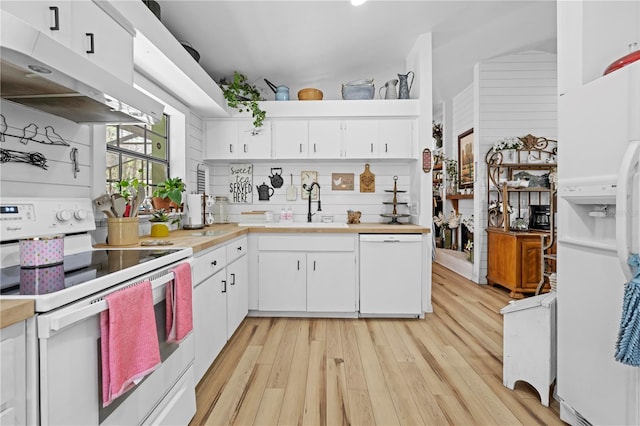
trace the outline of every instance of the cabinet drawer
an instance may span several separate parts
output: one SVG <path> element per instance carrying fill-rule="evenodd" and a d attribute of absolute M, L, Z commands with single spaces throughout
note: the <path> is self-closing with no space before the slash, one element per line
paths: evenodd
<path fill-rule="evenodd" d="M 201 282 L 226 266 L 226 250 L 224 246 L 207 252 L 204 254 L 195 258 L 192 264 L 192 275 L 193 283 L 197 284 Z"/>
<path fill-rule="evenodd" d="M 226 244 L 226 255 L 227 263 L 231 263 L 236 259 L 246 254 L 248 247 L 247 237 L 243 237 Z"/>
<path fill-rule="evenodd" d="M 354 236 L 324 236 L 307 235 L 303 236 L 269 236 L 259 237 L 258 242 L 258 249 L 261 251 L 339 251 L 349 252 L 355 250 L 356 240 Z"/>

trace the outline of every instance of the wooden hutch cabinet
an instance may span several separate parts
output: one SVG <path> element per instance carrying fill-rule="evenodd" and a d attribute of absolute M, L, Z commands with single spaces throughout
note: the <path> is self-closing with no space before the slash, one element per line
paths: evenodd
<path fill-rule="evenodd" d="M 491 149 L 487 154 L 489 222 L 487 229 L 487 282 L 491 285 L 499 285 L 511 290 L 510 296 L 514 298 L 523 298 L 525 293 L 538 293 L 549 288 L 549 275 L 555 271 L 555 186 L 557 142 L 543 138 L 528 135 L 517 139 L 521 147 L 510 152 Z"/>

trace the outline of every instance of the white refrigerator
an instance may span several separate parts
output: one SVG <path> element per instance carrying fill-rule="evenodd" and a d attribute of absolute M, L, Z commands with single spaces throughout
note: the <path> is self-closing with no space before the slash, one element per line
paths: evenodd
<path fill-rule="evenodd" d="M 615 360 L 615 349 L 619 330 L 625 286 L 632 273 L 627 261 L 630 254 L 640 251 L 640 62 L 636 62 L 562 95 L 559 101 L 558 188 L 557 314 L 557 395 L 560 401 L 561 419 L 570 424 L 589 425 L 640 425 L 640 368 L 623 364 Z"/>

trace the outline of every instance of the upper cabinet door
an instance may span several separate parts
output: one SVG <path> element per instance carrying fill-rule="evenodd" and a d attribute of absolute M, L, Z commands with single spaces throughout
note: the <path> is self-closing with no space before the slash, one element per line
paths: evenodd
<path fill-rule="evenodd" d="M 273 127 L 274 158 L 281 159 L 288 159 L 307 158 L 308 154 L 309 122 L 306 120 L 274 120 Z"/>
<path fill-rule="evenodd" d="M 257 129 L 253 126 L 253 122 L 250 120 L 239 122 L 238 147 L 238 158 L 245 159 L 271 159 L 271 121 L 265 121 L 261 127 Z"/>
<path fill-rule="evenodd" d="M 129 84 L 133 84 L 133 37 L 121 26 L 92 1 L 75 1 L 72 5 L 73 34 L 71 40 L 71 46 L 74 51 L 90 60 L 115 76 Z"/>
<path fill-rule="evenodd" d="M 380 137 L 378 151 L 380 158 L 411 158 L 413 155 L 413 126 L 414 120 L 410 119 L 384 119 L 379 122 Z"/>
<path fill-rule="evenodd" d="M 378 157 L 379 132 L 379 120 L 369 119 L 361 120 L 348 120 L 344 122 L 344 141 L 346 156 L 348 158 L 361 158 L 365 159 Z"/>
<path fill-rule="evenodd" d="M 339 158 L 343 157 L 342 142 L 342 120 L 310 120 L 308 127 L 309 140 L 308 145 L 309 158 L 322 158 L 326 159 Z"/>
<path fill-rule="evenodd" d="M 205 154 L 204 155 L 206 159 L 216 160 L 219 159 L 238 159 L 238 122 L 234 120 L 215 120 L 206 122 Z"/>
<path fill-rule="evenodd" d="M 72 24 L 71 15 L 71 1 L 46 1 L 2 0 L 0 3 L 0 8 L 21 19 L 61 43 L 67 46 L 71 45 Z"/>

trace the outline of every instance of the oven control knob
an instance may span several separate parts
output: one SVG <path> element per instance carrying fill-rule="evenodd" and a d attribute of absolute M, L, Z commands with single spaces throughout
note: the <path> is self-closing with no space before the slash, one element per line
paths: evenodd
<path fill-rule="evenodd" d="M 56 214 L 57 221 L 58 220 L 62 222 L 65 222 L 70 220 L 72 216 L 70 212 L 67 210 L 59 210 Z"/>
<path fill-rule="evenodd" d="M 74 212 L 74 218 L 81 221 L 87 219 L 88 215 L 87 211 L 84 209 L 79 209 Z"/>

